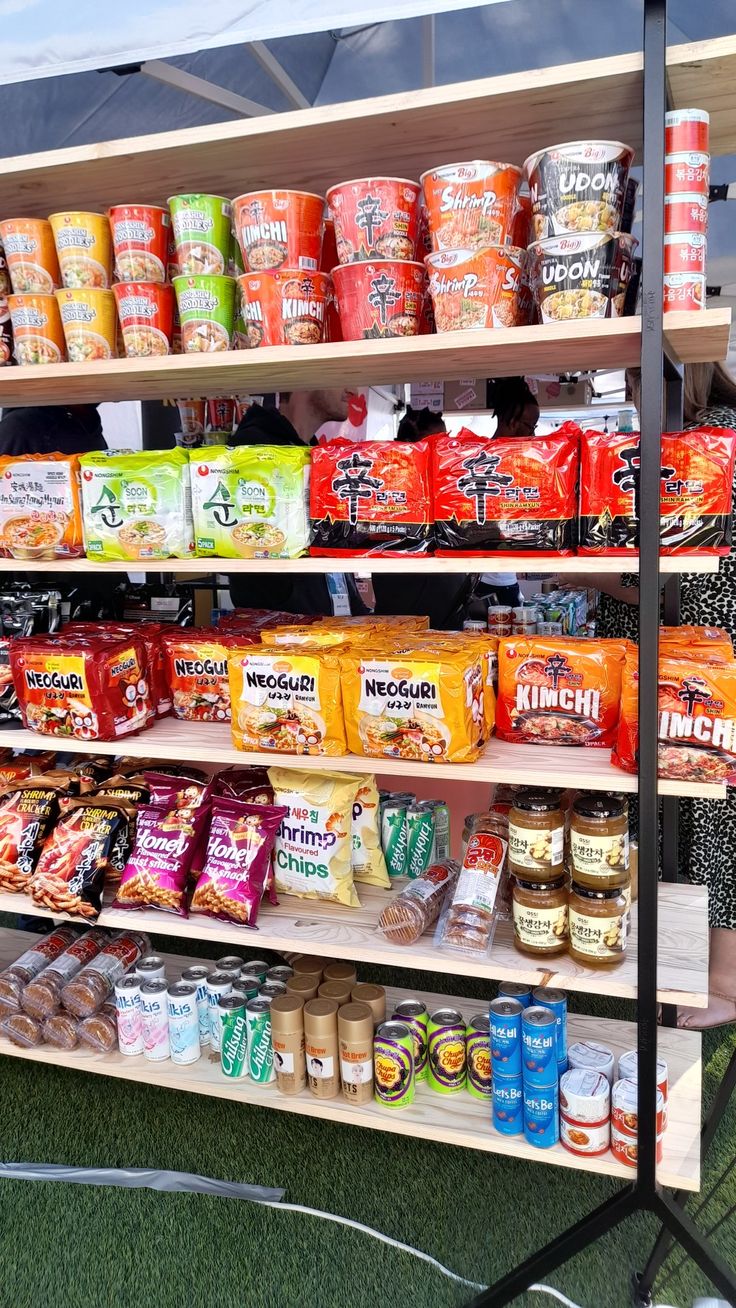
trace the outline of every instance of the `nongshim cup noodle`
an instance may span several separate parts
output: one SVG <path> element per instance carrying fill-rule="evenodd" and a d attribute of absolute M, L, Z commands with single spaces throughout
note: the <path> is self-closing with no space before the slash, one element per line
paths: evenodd
<path fill-rule="evenodd" d="M 114 271 L 118 282 L 162 283 L 166 281 L 169 239 L 171 232 L 171 221 L 169 211 L 159 207 L 143 205 L 117 205 L 108 210 L 114 254 Z"/>
<path fill-rule="evenodd" d="M 66 289 L 55 292 L 63 328 L 69 362 L 84 363 L 117 357 L 117 318 L 114 295 L 111 290 L 90 288 L 86 289 Z"/>
<path fill-rule="evenodd" d="M 112 283 L 112 264 L 113 256 L 110 226 L 107 216 L 95 213 L 71 211 L 52 214 L 49 219 L 51 225 L 58 258 L 63 286 L 70 289 L 109 289 Z"/>
<path fill-rule="evenodd" d="M 355 263 L 337 267 L 333 271 L 333 279 L 338 305 L 343 340 L 412 336 L 419 334 L 427 291 L 427 276 L 423 264 L 416 262 L 385 259 Z"/>
<path fill-rule="evenodd" d="M 142 641 L 131 639 L 64 637 L 58 634 L 17 639 L 12 644 L 10 657 L 14 683 L 25 726 L 32 731 L 56 737 L 72 737 L 79 740 L 112 740 L 142 730 L 151 721 L 152 705 L 145 647 Z"/>
<path fill-rule="evenodd" d="M 129 281 L 114 284 L 113 290 L 121 326 L 126 357 L 164 356 L 170 354 L 173 330 L 174 292 L 170 285 L 153 282 L 140 282 Z"/>
<path fill-rule="evenodd" d="M 184 721 L 230 721 L 230 697 L 227 660 L 228 648 L 217 629 L 177 629 L 162 634 L 162 642 L 165 653 L 167 682 L 170 688 L 174 716 Z"/>
<path fill-rule="evenodd" d="M 61 277 L 51 224 L 46 219 L 28 218 L 0 221 L 0 241 L 3 246 L 12 288 L 15 294 L 50 294 L 62 286 Z"/>
<path fill-rule="evenodd" d="M 534 231 L 537 239 L 569 233 L 613 233 L 619 231 L 629 171 L 635 153 L 630 147 L 619 142 L 590 140 L 568 142 L 536 152 L 525 161 L 524 168 L 529 183 Z"/>
<path fill-rule="evenodd" d="M 403 179 L 384 177 L 372 177 L 343 182 L 331 188 L 326 196 L 333 222 L 339 263 L 345 264 L 360 260 L 379 258 L 414 260 L 417 256 L 421 188 L 418 183 Z"/>
<path fill-rule="evenodd" d="M 346 751 L 340 680 L 340 658 L 322 648 L 311 646 L 281 647 L 273 649 L 238 648 L 235 640 L 229 656 L 229 667 L 233 740 L 236 748 L 260 752 L 269 751 L 310 755 L 343 755 Z"/>
<path fill-rule="evenodd" d="M 107 560 L 147 560 L 194 556 L 193 531 L 187 457 L 183 450 L 173 449 L 163 452 L 128 453 L 114 452 L 93 452 L 80 458 L 84 530 L 87 555 L 92 558 Z"/>
<path fill-rule="evenodd" d="M 352 444 L 337 441 L 313 448 L 310 493 L 310 512 L 313 536 L 312 554 L 330 555 L 337 551 L 354 554 L 385 553 L 426 553 L 431 547 L 433 536 L 429 471 L 429 448 L 427 442 L 404 443 L 371 441 Z"/>
<path fill-rule="evenodd" d="M 66 343 L 57 300 L 53 294 L 24 293 L 7 297 L 13 331 L 15 359 L 20 366 L 35 366 L 62 362 L 66 357 Z"/>
<path fill-rule="evenodd" d="M 274 855 L 276 891 L 304 898 L 334 901 L 350 907 L 361 907 L 354 885 L 351 864 L 352 812 L 359 781 L 355 778 L 339 774 L 301 771 L 275 767 L 268 770 L 276 804 L 288 810 L 276 835 Z"/>
<path fill-rule="evenodd" d="M 286 267 L 315 272 L 320 268 L 324 225 L 324 198 L 315 194 L 288 190 L 265 190 L 241 195 L 233 201 L 234 228 L 242 254 L 245 270 L 254 272 Z"/>
<path fill-rule="evenodd" d="M 625 641 L 546 637 L 504 638 L 498 644 L 498 694 L 496 710 L 496 736 L 514 743 L 538 744 L 547 743 L 601 747 L 611 746 L 615 738 L 618 721 L 623 668 L 627 645 Z"/>
<path fill-rule="evenodd" d="M 232 208 L 229 200 L 218 196 L 203 194 L 175 195 L 168 200 L 171 216 L 176 253 L 177 272 L 189 276 L 206 275 L 221 275 L 227 273 L 231 236 Z"/>
<path fill-rule="evenodd" d="M 83 554 L 79 461 L 77 457 L 58 454 L 0 458 L 0 552 L 3 556 L 23 560 L 59 559 L 77 557 Z"/>
<path fill-rule="evenodd" d="M 475 160 L 440 166 L 424 173 L 421 178 L 433 251 L 453 249 L 482 249 L 491 245 L 510 243 L 513 223 L 518 205 L 518 191 L 522 176 L 521 170 L 514 165 L 490 161 Z"/>
<path fill-rule="evenodd" d="M 241 312 L 247 335 L 247 348 L 274 345 L 302 345 L 319 343 L 323 336 L 330 280 L 326 274 L 319 272 L 305 272 L 295 269 L 282 269 L 259 273 L 246 273 L 238 278 L 241 295 Z"/>
<path fill-rule="evenodd" d="M 273 446 L 214 446 L 190 455 L 191 484 L 197 554 L 201 556 L 240 558 L 274 557 L 293 558 L 305 553 L 309 543 L 308 484 L 310 455 L 307 447 Z"/>
<path fill-rule="evenodd" d="M 631 278 L 633 253 L 638 241 L 630 235 L 617 233 L 613 235 L 591 233 L 580 235 L 567 235 L 541 240 L 529 247 L 529 274 L 534 297 L 543 323 L 563 321 L 572 319 L 617 317 L 623 315 L 627 287 Z"/>
<path fill-rule="evenodd" d="M 437 331 L 442 332 L 474 328 L 515 326 L 520 320 L 519 296 L 527 262 L 526 250 L 510 246 L 494 246 L 479 250 L 447 250 L 428 255 L 425 260 L 429 278 L 429 288 Z"/>
<path fill-rule="evenodd" d="M 181 325 L 182 353 L 217 352 L 230 350 L 234 325 L 236 284 L 233 278 L 216 275 L 179 275 L 173 281 Z"/>
<path fill-rule="evenodd" d="M 226 798 L 215 798 L 203 870 L 198 878 L 191 902 L 191 912 L 224 921 L 250 926 L 255 924 L 269 869 L 274 841 L 282 821 L 288 814 L 286 807 L 248 803 Z"/>

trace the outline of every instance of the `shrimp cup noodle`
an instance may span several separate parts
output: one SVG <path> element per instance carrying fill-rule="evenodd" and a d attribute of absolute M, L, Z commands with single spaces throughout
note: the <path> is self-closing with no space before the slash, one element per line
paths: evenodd
<path fill-rule="evenodd" d="M 257 272 L 286 267 L 315 272 L 320 270 L 324 229 L 324 197 L 310 193 L 287 190 L 268 190 L 243 194 L 233 201 L 234 224 L 246 271 Z"/>
<path fill-rule="evenodd" d="M 334 269 L 332 275 L 337 297 L 343 340 L 412 336 L 419 335 L 427 291 L 427 281 L 425 267 L 419 262 L 392 260 L 377 260 L 339 266 Z"/>
<path fill-rule="evenodd" d="M 8 296 L 8 301 L 14 336 L 14 350 L 16 361 L 20 366 L 34 366 L 63 362 L 66 358 L 65 338 L 57 301 L 53 294 L 25 294 Z"/>
<path fill-rule="evenodd" d="M 538 151 L 525 160 L 524 168 L 530 187 L 534 233 L 537 240 L 567 233 L 613 233 L 620 230 L 629 171 L 635 153 L 629 146 L 613 141 L 572 141 Z"/>
<path fill-rule="evenodd" d="M 543 323 L 580 319 L 618 317 L 623 315 L 627 287 L 631 278 L 633 254 L 638 242 L 628 234 L 587 233 L 579 235 L 565 235 L 535 242 L 530 248 L 530 279 L 535 301 Z"/>
<path fill-rule="evenodd" d="M 665 197 L 665 234 L 671 234 L 684 232 L 706 236 L 708 224 L 708 201 L 706 195 L 697 193 L 692 195 L 678 194 Z"/>
<path fill-rule="evenodd" d="M 305 272 L 298 269 L 281 269 L 269 272 L 243 274 L 238 280 L 241 293 L 241 312 L 247 336 L 247 348 L 278 345 L 304 345 L 320 343 L 323 339 L 327 304 L 331 284 L 329 276 L 320 272 Z"/>
<path fill-rule="evenodd" d="M 664 238 L 664 275 L 680 272 L 694 272 L 705 275 L 706 269 L 706 257 L 707 239 L 701 233 L 680 232 L 666 234 Z"/>
<path fill-rule="evenodd" d="M 4 248 L 13 293 L 18 295 L 27 293 L 50 294 L 62 285 L 61 276 L 51 224 L 47 220 L 32 218 L 18 218 L 0 222 L 0 240 Z"/>
<path fill-rule="evenodd" d="M 175 243 L 178 274 L 189 275 L 221 275 L 226 273 L 230 254 L 232 207 L 230 201 L 223 197 L 205 194 L 187 194 L 170 197 L 168 202 L 170 210 Z"/>
<path fill-rule="evenodd" d="M 121 205 L 110 208 L 109 215 L 114 254 L 115 274 L 118 282 L 136 282 L 163 283 L 166 279 L 171 221 L 169 211 L 163 208 L 141 205 Z"/>
<path fill-rule="evenodd" d="M 518 194 L 522 176 L 521 169 L 510 164 L 481 160 L 474 160 L 439 167 L 422 174 L 421 180 L 432 247 L 433 251 L 456 249 L 482 249 L 490 245 L 511 243 L 513 226 L 518 206 Z"/>
<path fill-rule="evenodd" d="M 69 289 L 110 289 L 112 282 L 112 242 L 108 218 L 101 214 L 77 211 L 69 211 L 50 215 L 49 219 L 53 232 L 60 269 L 63 287 Z"/>
<path fill-rule="evenodd" d="M 181 324 L 182 353 L 206 353 L 230 350 L 234 326 L 235 293 L 236 281 L 226 276 L 205 275 L 189 276 L 180 275 L 174 278 L 174 285 Z"/>
<path fill-rule="evenodd" d="M 679 152 L 665 155 L 665 196 L 698 194 L 708 201 L 710 178 L 710 154 L 703 152 Z"/>
<path fill-rule="evenodd" d="M 113 288 L 121 327 L 126 357 L 133 358 L 156 356 L 164 356 L 170 354 L 173 329 L 174 291 L 170 285 L 153 282 L 141 282 L 129 281 L 115 284 Z"/>
<path fill-rule="evenodd" d="M 326 195 L 334 225 L 338 259 L 341 265 L 360 260 L 383 258 L 412 260 L 416 258 L 419 233 L 419 213 L 421 189 L 418 183 L 403 179 L 384 177 L 372 177 L 345 182 L 331 188 Z"/>
<path fill-rule="evenodd" d="M 93 289 L 64 289 L 55 293 L 60 313 L 69 361 L 73 363 L 84 363 L 116 357 L 117 343 L 117 319 L 114 294 L 111 290 Z"/>
<path fill-rule="evenodd" d="M 490 327 L 510 327 L 518 324 L 520 290 L 527 259 L 526 251 L 518 247 L 494 246 L 481 250 L 447 250 L 428 255 L 425 262 L 429 275 L 429 288 L 438 332 Z"/>

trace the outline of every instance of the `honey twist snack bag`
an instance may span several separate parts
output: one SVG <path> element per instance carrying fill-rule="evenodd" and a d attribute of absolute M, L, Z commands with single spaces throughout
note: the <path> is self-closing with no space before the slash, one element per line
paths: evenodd
<path fill-rule="evenodd" d="M 499 680 L 496 719 L 496 735 L 507 742 L 535 744 L 549 743 L 606 748 L 614 743 L 619 717 L 622 675 L 628 642 L 567 637 L 512 638 L 500 639 L 498 653 Z"/>
<path fill-rule="evenodd" d="M 126 910 L 157 909 L 187 917 L 186 892 L 190 867 L 207 825 L 208 809 L 166 809 L 150 805 L 138 810 L 135 844 L 129 860 L 122 874 L 113 907 Z"/>
<path fill-rule="evenodd" d="M 84 553 L 80 491 L 80 466 L 78 456 L 55 454 L 35 454 L 0 458 L 0 552 L 3 556 L 26 560 L 35 560 L 79 557 Z"/>
<path fill-rule="evenodd" d="M 263 446 L 217 446 L 190 453 L 191 488 L 197 554 L 202 557 L 243 558 L 295 558 L 306 553 L 310 540 L 308 497 L 310 453 L 305 447 Z"/>
<path fill-rule="evenodd" d="M 237 749 L 316 755 L 343 755 L 346 751 L 339 658 L 320 647 L 307 646 L 240 649 L 235 642 L 228 659 L 232 712 L 232 737 Z"/>
<path fill-rule="evenodd" d="M 250 927 L 255 925 L 268 874 L 275 837 L 283 818 L 287 816 L 287 808 L 270 805 L 244 803 L 238 800 L 216 797 L 213 802 L 210 830 L 203 870 L 198 879 L 191 901 L 191 912 Z"/>
<path fill-rule="evenodd" d="M 46 840 L 30 882 L 30 891 L 33 901 L 54 913 L 67 913 L 93 921 L 99 916 L 106 874 L 112 868 L 111 858 L 118 851 L 121 837 L 127 842 L 129 807 L 113 799 L 82 798 L 70 800 L 55 827 Z"/>
<path fill-rule="evenodd" d="M 174 716 L 184 721 L 230 721 L 231 715 L 227 659 L 228 642 L 215 627 L 199 629 L 177 629 L 163 634 L 162 641 L 165 653 L 166 676 Z"/>
<path fill-rule="evenodd" d="M 188 455 L 180 448 L 162 452 L 93 452 L 80 457 L 84 537 L 88 557 L 105 561 L 165 559 L 169 557 L 189 558 L 195 556 Z"/>
<path fill-rule="evenodd" d="M 303 898 L 338 902 L 350 907 L 361 907 L 354 887 L 351 860 L 353 807 L 359 786 L 358 779 L 342 774 L 320 773 L 273 767 L 268 770 L 276 805 L 285 807 L 287 811 L 275 839 L 274 860 L 277 891 Z"/>
<path fill-rule="evenodd" d="M 380 553 L 423 554 L 431 551 L 434 537 L 430 488 L 429 443 L 424 440 L 410 444 L 387 441 L 369 441 L 356 444 L 334 441 L 313 449 L 310 491 L 310 512 L 313 535 L 312 555 L 330 555 L 336 552 L 353 555 Z"/>

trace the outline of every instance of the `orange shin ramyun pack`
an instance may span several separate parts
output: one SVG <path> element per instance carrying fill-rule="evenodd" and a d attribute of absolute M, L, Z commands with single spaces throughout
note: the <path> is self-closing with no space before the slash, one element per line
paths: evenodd
<path fill-rule="evenodd" d="M 13 679 L 25 726 L 41 734 L 85 740 L 112 740 L 142 730 L 151 722 L 152 704 L 145 647 L 142 640 L 71 636 L 65 639 L 63 633 L 53 636 L 34 636 L 13 641 L 11 651 Z"/>
<path fill-rule="evenodd" d="M 174 716 L 182 720 L 195 721 L 230 721 L 230 697 L 227 662 L 228 644 L 216 628 L 203 629 L 177 629 L 163 634 L 162 641 L 165 653 L 166 678 L 169 688 Z"/>
<path fill-rule="evenodd" d="M 354 444 L 338 441 L 315 447 L 312 452 L 310 510 L 313 535 L 312 554 L 330 555 L 337 551 L 354 555 L 373 553 L 427 553 L 432 546 L 433 536 L 428 442 L 407 443 L 369 441 Z"/>
<path fill-rule="evenodd" d="M 321 646 L 256 647 L 238 648 L 235 641 L 228 658 L 232 716 L 232 735 L 236 748 L 255 751 L 272 751 L 307 755 L 343 755 L 346 750 L 338 657 Z"/>
<path fill-rule="evenodd" d="M 675 627 L 660 627 L 659 642 L 660 653 L 672 653 L 676 650 L 685 650 L 687 655 L 691 654 L 699 658 L 704 656 L 708 661 L 729 662 L 734 658 L 732 638 L 724 628 L 685 624 Z"/>
<path fill-rule="evenodd" d="M 639 433 L 586 431 L 580 439 L 580 503 L 579 544 L 582 553 L 626 554 L 638 548 L 639 451 Z"/>
<path fill-rule="evenodd" d="M 24 560 L 60 559 L 80 556 L 84 553 L 80 493 L 80 470 L 78 457 L 56 453 L 47 455 L 33 454 L 0 458 L 0 552 L 3 556 Z"/>
<path fill-rule="evenodd" d="M 547 743 L 603 747 L 613 745 L 618 724 L 622 674 L 627 642 L 611 640 L 530 637 L 500 639 L 498 653 L 498 697 L 496 711 L 496 733 L 501 739 L 522 743 Z"/>

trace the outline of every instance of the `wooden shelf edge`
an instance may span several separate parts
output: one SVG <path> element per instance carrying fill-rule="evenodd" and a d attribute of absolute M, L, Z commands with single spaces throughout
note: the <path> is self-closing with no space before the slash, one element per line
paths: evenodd
<path fill-rule="evenodd" d="M 330 572 L 361 572 L 382 574 L 409 573 L 420 575 L 427 573 L 467 574 L 485 570 L 492 565 L 509 567 L 519 574 L 561 574 L 585 572 L 613 574 L 638 572 L 639 564 L 638 556 L 536 556 L 508 554 L 501 556 L 478 555 L 464 558 L 425 556 L 374 556 L 280 559 L 233 559 L 221 558 L 169 559 L 152 561 L 120 560 L 101 562 L 89 558 L 23 561 L 0 557 L 0 572 L 46 573 L 50 570 L 61 573 L 107 573 L 111 574 L 156 573 L 212 575 L 281 573 L 285 570 L 301 574 L 322 574 Z M 663 556 L 659 559 L 661 574 L 714 574 L 718 572 L 720 557 L 700 555 Z"/>

